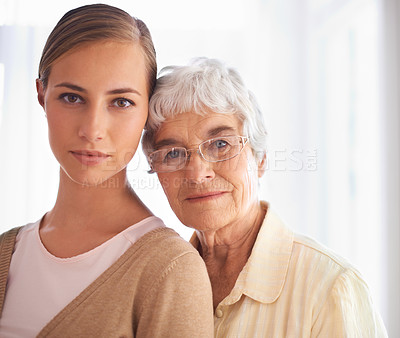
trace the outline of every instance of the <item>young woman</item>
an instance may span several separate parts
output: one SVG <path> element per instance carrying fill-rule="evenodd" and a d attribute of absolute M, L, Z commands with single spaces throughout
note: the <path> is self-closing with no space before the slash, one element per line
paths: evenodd
<path fill-rule="evenodd" d="M 151 213 L 132 190 L 126 178 L 126 167 L 136 151 L 148 114 L 148 101 L 155 85 L 156 69 L 155 52 L 149 31 L 143 22 L 114 7 L 103 5 L 91 5 L 78 8 L 65 14 L 51 33 L 45 46 L 39 66 L 39 77 L 36 82 L 38 99 L 47 116 L 51 149 L 60 165 L 60 181 L 57 199 L 53 208 L 38 221 L 3 234 L 0 239 L 0 305 L 2 309 L 0 337 L 84 337 L 211 337 L 213 333 L 212 300 L 210 284 L 204 264 L 195 250 Z"/>

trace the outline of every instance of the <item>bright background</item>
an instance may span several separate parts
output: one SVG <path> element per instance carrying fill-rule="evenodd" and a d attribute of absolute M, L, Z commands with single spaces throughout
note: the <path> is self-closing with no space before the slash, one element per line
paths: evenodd
<path fill-rule="evenodd" d="M 400 231 L 400 173 L 400 98 L 400 0 L 227 0 L 113 1 L 108 3 L 122 8 L 146 22 L 152 34 L 157 51 L 159 68 L 172 64 L 183 64 L 196 56 L 219 58 L 239 70 L 248 86 L 255 94 L 264 112 L 269 134 L 268 169 L 261 183 L 261 194 L 294 230 L 310 235 L 347 258 L 360 270 L 370 287 L 375 302 L 386 324 L 390 337 L 400 337 Z M 72 0 L 60 2 L 51 0 L 0 0 L 0 231 L 38 219 L 54 204 L 58 182 L 58 166 L 52 155 L 47 142 L 47 126 L 43 111 L 36 101 L 35 82 L 40 54 L 50 30 L 67 10 L 91 2 Z M 153 212 L 187 239 L 191 231 L 182 226 L 170 210 L 156 177 L 146 173 L 147 163 L 140 151 L 129 166 L 129 177 L 134 188 Z"/>

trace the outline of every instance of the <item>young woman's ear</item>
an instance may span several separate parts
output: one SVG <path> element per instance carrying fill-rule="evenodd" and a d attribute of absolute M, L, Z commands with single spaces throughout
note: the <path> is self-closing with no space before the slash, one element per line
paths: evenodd
<path fill-rule="evenodd" d="M 36 86 L 38 97 L 38 101 L 40 105 L 44 108 L 44 89 L 42 81 L 40 79 L 36 79 Z"/>

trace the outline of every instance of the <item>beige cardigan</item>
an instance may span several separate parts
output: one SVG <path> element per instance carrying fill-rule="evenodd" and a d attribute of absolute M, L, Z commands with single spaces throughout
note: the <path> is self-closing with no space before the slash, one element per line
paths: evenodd
<path fill-rule="evenodd" d="M 37 337 L 208 337 L 213 337 L 213 315 L 211 287 L 204 263 L 194 248 L 178 236 L 172 229 L 160 228 L 146 234 L 128 249 L 120 258 L 59 313 L 43 328 Z M 18 229 L 13 229 L 0 236 L 0 311 L 2 310 L 9 266 Z"/>

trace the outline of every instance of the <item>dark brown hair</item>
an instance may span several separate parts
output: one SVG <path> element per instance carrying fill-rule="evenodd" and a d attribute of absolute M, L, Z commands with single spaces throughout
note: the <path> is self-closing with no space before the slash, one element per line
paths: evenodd
<path fill-rule="evenodd" d="M 150 32 L 144 22 L 131 16 L 121 9 L 111 6 L 103 4 L 96 4 L 79 7 L 68 12 L 61 18 L 50 34 L 44 47 L 39 65 L 39 78 L 42 82 L 44 88 L 46 88 L 53 63 L 61 56 L 84 43 L 102 40 L 111 40 L 124 43 L 129 42 L 139 43 L 145 59 L 147 70 L 148 93 L 150 98 L 155 85 L 157 72 L 156 55 Z"/>

